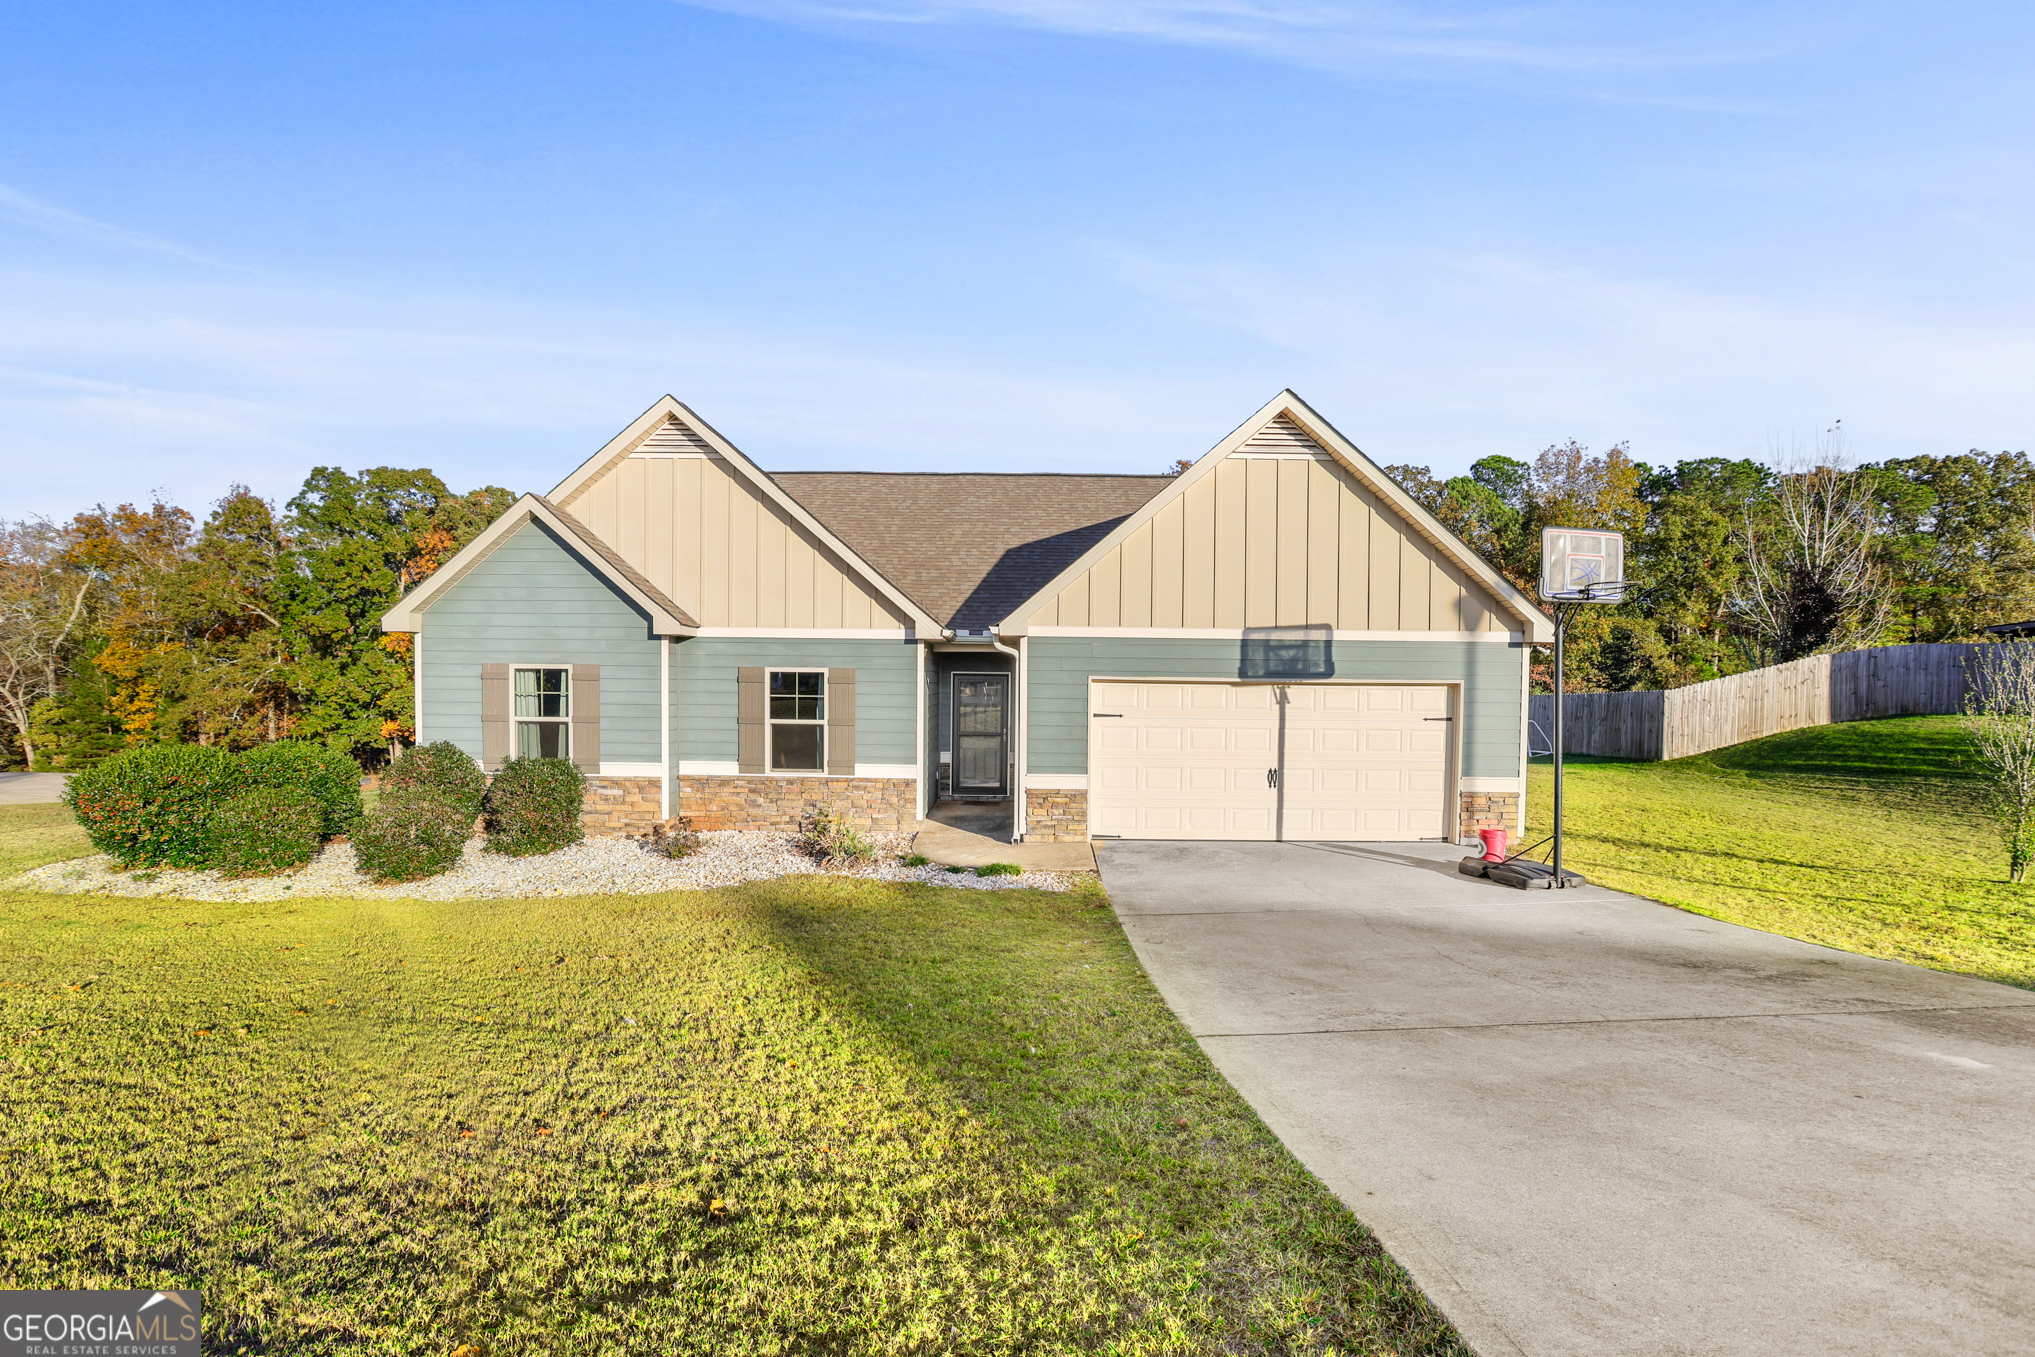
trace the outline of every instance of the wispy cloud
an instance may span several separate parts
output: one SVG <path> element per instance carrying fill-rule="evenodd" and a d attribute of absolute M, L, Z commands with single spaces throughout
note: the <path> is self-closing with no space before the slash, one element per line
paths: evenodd
<path fill-rule="evenodd" d="M 126 249 L 212 267 L 220 267 L 220 261 L 171 241 L 93 218 L 40 199 L 6 185 L 0 185 L 0 218 L 62 238 L 97 245 Z"/>
<path fill-rule="evenodd" d="M 1667 32 L 1649 31 L 1658 19 L 1622 18 L 1614 8 L 1572 4 L 1387 3 L 1382 0 L 679 0 L 683 3 L 785 23 L 875 31 L 944 26 L 998 27 L 1143 40 L 1238 51 L 1288 63 L 1335 70 L 1371 70 L 1410 63 L 1542 72 L 1645 71 L 1743 62 L 1772 54 L 1774 26 L 1768 22 L 1763 38 L 1725 29 L 1702 32 L 1685 22 Z"/>

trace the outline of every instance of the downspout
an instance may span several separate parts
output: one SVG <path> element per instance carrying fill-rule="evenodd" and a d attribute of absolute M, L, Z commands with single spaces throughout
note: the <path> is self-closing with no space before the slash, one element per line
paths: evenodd
<path fill-rule="evenodd" d="M 1026 637 L 1020 635 L 1014 649 L 992 633 L 991 646 L 1013 658 L 1015 682 L 1014 761 L 1012 794 L 1013 806 L 1012 843 L 1024 841 L 1026 826 L 1026 790 L 1028 723 L 1028 675 Z"/>
<path fill-rule="evenodd" d="M 661 647 L 660 674 L 661 751 L 662 763 L 660 778 L 660 821 L 668 821 L 672 815 L 672 787 L 673 777 L 670 716 L 670 667 L 672 638 L 661 635 L 658 639 Z"/>

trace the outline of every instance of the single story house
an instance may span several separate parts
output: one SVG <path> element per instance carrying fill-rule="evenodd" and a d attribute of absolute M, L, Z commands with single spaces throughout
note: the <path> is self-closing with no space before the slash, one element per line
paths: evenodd
<path fill-rule="evenodd" d="M 1013 836 L 1036 841 L 1099 838 L 1362 840 L 1471 838 L 1479 827 L 1520 828 L 1525 787 L 1528 646 L 1552 639 L 1548 616 L 1416 503 L 1322 417 L 1288 390 L 1178 475 L 765 472 L 679 401 L 665 397 L 545 495 L 528 495 L 387 613 L 383 628 L 414 636 L 418 741 L 454 741 L 490 770 L 512 755 L 568 756 L 590 777 L 589 825 L 619 833 L 679 814 L 703 828 L 788 828 L 826 804 L 875 829 L 908 829 L 940 798 L 1013 802 Z"/>

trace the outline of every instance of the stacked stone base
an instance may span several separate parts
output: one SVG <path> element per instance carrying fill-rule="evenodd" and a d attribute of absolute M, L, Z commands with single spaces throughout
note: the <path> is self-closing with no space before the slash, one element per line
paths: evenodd
<path fill-rule="evenodd" d="M 792 777 L 742 775 L 680 776 L 673 814 L 689 819 L 696 830 L 767 830 L 794 833 L 817 808 L 832 807 L 844 812 L 856 828 L 880 832 L 909 832 L 917 826 L 916 783 L 911 779 Z"/>
<path fill-rule="evenodd" d="M 1032 790 L 1026 792 L 1026 811 L 1025 840 L 1029 842 L 1085 842 L 1089 838 L 1086 790 Z"/>
<path fill-rule="evenodd" d="M 587 834 L 597 836 L 626 836 L 646 834 L 660 818 L 661 781 L 655 778 L 589 776 L 581 820 Z"/>
<path fill-rule="evenodd" d="M 1480 830 L 1488 828 L 1503 828 L 1514 840 L 1521 835 L 1520 810 L 1521 793 L 1515 792 L 1466 792 L 1460 793 L 1459 840 L 1465 842 L 1475 841 Z"/>

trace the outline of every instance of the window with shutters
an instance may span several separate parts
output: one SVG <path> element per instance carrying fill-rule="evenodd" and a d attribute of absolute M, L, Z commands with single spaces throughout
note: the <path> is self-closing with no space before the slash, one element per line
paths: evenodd
<path fill-rule="evenodd" d="M 571 689 L 569 668 L 518 667 L 513 672 L 515 751 L 516 757 L 570 758 Z"/>
<path fill-rule="evenodd" d="M 767 678 L 769 763 L 771 771 L 798 771 L 821 772 L 825 771 L 826 713 L 826 672 L 822 670 L 771 670 Z"/>

